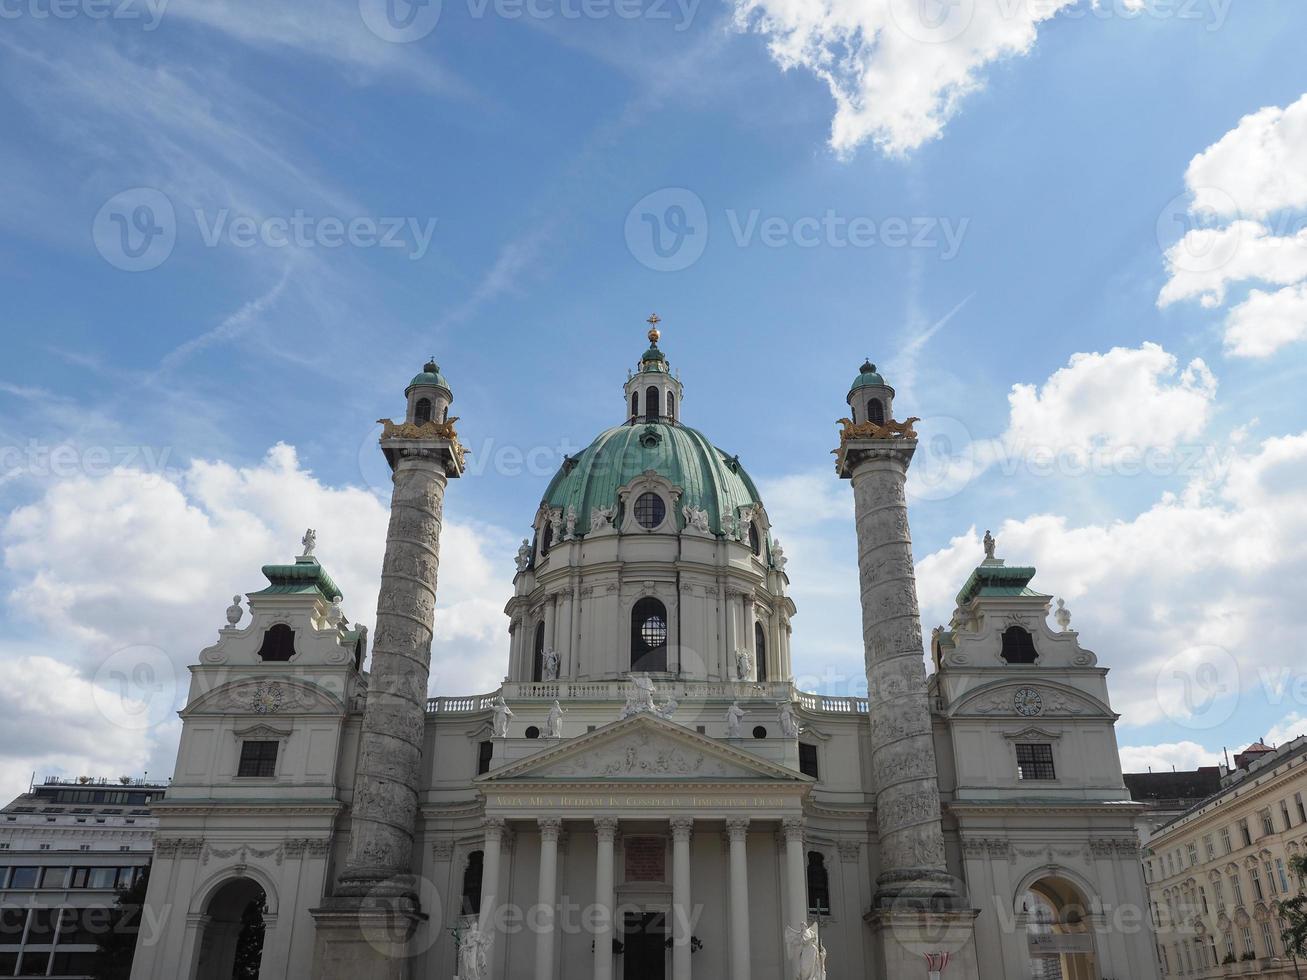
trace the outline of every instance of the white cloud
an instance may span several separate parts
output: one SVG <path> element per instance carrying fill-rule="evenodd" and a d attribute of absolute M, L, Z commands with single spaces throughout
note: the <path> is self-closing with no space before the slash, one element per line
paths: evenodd
<path fill-rule="evenodd" d="M 1307 280 L 1271 293 L 1256 289 L 1252 290 L 1244 301 L 1232 309 L 1226 323 L 1226 342 L 1233 354 L 1252 357 L 1267 357 L 1286 344 L 1307 337 Z"/>
<path fill-rule="evenodd" d="M 1028 53 L 1036 41 L 1039 25 L 1075 4 L 1077 0 L 1048 0 L 1042 3 L 1015 3 L 1002 0 L 962 0 L 958 3 L 931 5 L 915 0 L 734 0 L 737 26 L 767 35 L 770 54 L 783 69 L 806 68 L 827 84 L 837 105 L 829 143 L 838 154 L 849 154 L 868 139 L 889 154 L 904 154 L 937 137 L 966 96 L 983 87 L 983 71 L 995 61 Z"/>
<path fill-rule="evenodd" d="M 258 464 L 246 466 L 199 460 L 180 471 L 160 475 L 124 468 L 50 483 L 39 499 L 12 512 L 5 525 L 4 563 L 11 585 L 6 599 L 13 619 L 24 622 L 59 664 L 61 692 L 90 705 L 84 694 L 113 651 L 136 644 L 159 648 L 179 680 L 202 648 L 214 641 L 232 595 L 262 589 L 261 564 L 291 559 L 306 525 L 318 529 L 319 559 L 344 591 L 346 613 L 354 622 L 373 623 L 387 521 L 387 504 L 366 489 L 325 485 L 301 465 L 294 447 L 278 443 Z M 501 608 L 511 591 L 512 547 L 506 531 L 447 519 L 443 528 L 439 605 L 433 656 L 433 691 L 482 692 L 496 687 L 507 657 L 507 627 Z M 0 764 L 25 770 L 112 764 L 112 776 L 150 760 L 152 772 L 170 772 L 176 745 L 170 727 L 124 733 L 103 717 L 85 716 L 80 723 L 82 750 L 56 743 L 51 752 L 0 737 Z M 66 716 L 37 699 L 27 698 L 8 707 L 8 722 L 44 732 L 49 718 Z M 0 659 L 9 673 L 32 663 L 30 636 L 26 646 L 0 640 Z M 44 686 L 34 681 L 10 686 L 23 692 Z"/>
<path fill-rule="evenodd" d="M 1267 107 L 1242 118 L 1235 128 L 1191 160 L 1184 178 L 1190 198 L 1186 214 L 1179 216 L 1185 233 L 1164 252 L 1168 278 L 1158 296 L 1159 308 L 1194 298 L 1210 310 L 1225 306 L 1231 286 L 1257 283 L 1285 287 L 1271 294 L 1254 288 L 1227 313 L 1224 324 L 1225 350 L 1236 357 L 1265 357 L 1307 335 L 1307 227 L 1307 99 L 1307 94 L 1286 108 Z"/>
<path fill-rule="evenodd" d="M 1045 513 L 1006 521 L 996 529 L 1000 557 L 1040 569 L 1032 587 L 1065 597 L 1083 642 L 1113 668 L 1112 698 L 1125 726 L 1164 722 L 1196 730 L 1225 721 L 1229 713 L 1184 717 L 1159 696 L 1163 668 L 1173 656 L 1198 644 L 1226 651 L 1237 666 L 1239 703 L 1259 703 L 1275 670 L 1300 668 L 1300 649 L 1294 620 L 1281 612 L 1299 605 L 1299 584 L 1307 574 L 1307 433 L 1266 439 L 1245 452 L 1231 449 L 1231 465 L 1221 476 L 1196 475 L 1181 494 L 1167 493 L 1134 519 L 1078 524 L 1063 515 Z M 957 587 L 982 550 L 975 529 L 919 561 L 918 580 L 925 625 L 948 621 Z"/>
<path fill-rule="evenodd" d="M 1307 157 L 1307 94 L 1286 108 L 1266 107 L 1243 117 L 1236 127 L 1192 159 L 1185 174 L 1186 185 L 1195 193 L 1195 208 L 1212 210 L 1229 218 L 1238 213 L 1261 217 L 1284 208 L 1307 208 L 1307 170 L 1302 166 Z"/>
<path fill-rule="evenodd" d="M 1089 452 L 1130 446 L 1167 447 L 1197 437 L 1206 427 L 1217 382 L 1201 359 L 1194 359 L 1181 370 L 1177 358 L 1156 344 L 1146 342 L 1138 348 L 1114 348 L 1106 353 L 1074 353 L 1066 367 L 1056 370 L 1041 387 L 1030 384 L 1015 384 L 1009 394 L 1010 420 L 1002 441 L 1015 450 L 1033 446 L 1065 448 Z"/>
<path fill-rule="evenodd" d="M 1193 741 L 1187 741 L 1137 746 L 1120 746 L 1119 751 L 1123 772 L 1157 772 L 1193 770 L 1201 766 L 1214 766 L 1224 761 L 1223 753 L 1218 750 L 1211 750 Z"/>

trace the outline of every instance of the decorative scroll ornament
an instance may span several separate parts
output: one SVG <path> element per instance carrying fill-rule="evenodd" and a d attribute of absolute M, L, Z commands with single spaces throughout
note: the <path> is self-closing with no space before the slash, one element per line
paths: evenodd
<path fill-rule="evenodd" d="M 434 420 L 422 423 L 412 422 L 397 423 L 389 419 L 380 419 L 376 421 L 383 426 L 382 439 L 412 439 L 416 440 L 439 439 L 447 440 L 460 466 L 463 466 L 465 457 L 471 452 L 459 442 L 454 424 L 459 417 L 452 417 L 442 423 Z"/>

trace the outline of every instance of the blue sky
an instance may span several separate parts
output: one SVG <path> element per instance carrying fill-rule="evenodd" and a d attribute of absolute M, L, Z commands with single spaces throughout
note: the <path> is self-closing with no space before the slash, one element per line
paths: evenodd
<path fill-rule="evenodd" d="M 923 417 L 912 517 L 926 627 L 943 620 L 990 527 L 1005 558 L 1039 566 L 1038 588 L 1067 599 L 1083 641 L 1109 666 L 1127 766 L 1211 762 L 1222 747 L 1307 730 L 1294 618 L 1307 565 L 1307 438 L 1301 389 L 1307 369 L 1307 147 L 1306 8 L 1290 2 L 929 0 L 626 0 L 450 0 L 422 7 L 357 0 L 277 7 L 240 0 L 119 2 L 10 0 L 0 12 L 0 161 L 8 178 L 0 218 L 6 359 L 0 367 L 0 502 L 5 518 L 0 657 L 12 681 L 1 694 L 0 780 L 15 791 L 32 773 L 170 771 L 177 722 L 115 717 L 113 665 L 146 656 L 148 697 L 169 702 L 235 593 L 260 587 L 259 564 L 289 557 L 311 523 L 352 618 L 371 622 L 385 508 L 373 420 L 401 412 L 404 382 L 433 353 L 454 386 L 461 431 L 478 465 L 451 493 L 433 691 L 491 690 L 505 667 L 512 554 L 560 457 L 621 417 L 621 384 L 644 344 L 644 317 L 659 312 L 666 350 L 686 385 L 685 419 L 746 462 L 791 559 L 796 660 L 809 686 L 856 689 L 861 661 L 850 499 L 828 462 L 848 382 L 869 355 L 899 388 L 898 414 Z"/>

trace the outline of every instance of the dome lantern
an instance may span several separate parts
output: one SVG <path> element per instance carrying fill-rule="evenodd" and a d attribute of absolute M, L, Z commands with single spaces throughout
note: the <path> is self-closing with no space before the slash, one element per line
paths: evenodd
<path fill-rule="evenodd" d="M 868 359 L 860 366 L 858 376 L 854 379 L 847 396 L 847 401 L 852 411 L 852 420 L 856 425 L 867 421 L 880 426 L 893 419 L 892 405 L 895 392 L 885 381 L 872 362 Z"/>
<path fill-rule="evenodd" d="M 452 391 L 441 373 L 438 365 L 433 357 L 424 364 L 422 372 L 414 376 L 405 390 L 408 403 L 406 417 L 406 422 L 420 424 L 433 421 L 443 422 L 448 420 L 448 409 L 453 399 Z"/>
<path fill-rule="evenodd" d="M 680 380 L 672 376 L 665 355 L 657 346 L 662 334 L 657 325 L 661 321 L 655 312 L 646 321 L 650 326 L 647 335 L 651 346 L 641 356 L 636 373 L 629 376 L 624 388 L 627 423 L 648 422 L 664 422 L 675 423 L 679 417 L 682 388 Z"/>

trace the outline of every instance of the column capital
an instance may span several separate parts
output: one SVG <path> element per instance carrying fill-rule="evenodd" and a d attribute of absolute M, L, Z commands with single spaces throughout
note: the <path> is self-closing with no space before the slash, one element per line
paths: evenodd
<path fill-rule="evenodd" d="M 728 836 L 731 842 L 745 841 L 750 823 L 750 818 L 736 817 L 726 819 L 726 824 Z"/>
<path fill-rule="evenodd" d="M 542 840 L 547 841 L 557 842 L 560 836 L 562 828 L 562 820 L 558 818 L 541 818 L 537 821 L 541 834 Z"/>
<path fill-rule="evenodd" d="M 488 817 L 483 820 L 482 826 L 487 840 L 502 840 L 506 829 L 506 821 L 502 818 L 492 817 Z"/>
<path fill-rule="evenodd" d="M 674 841 L 689 841 L 693 832 L 694 820 L 690 817 L 675 817 L 670 819 L 669 823 Z"/>
<path fill-rule="evenodd" d="M 805 820 L 800 817 L 787 817 L 782 820 L 784 837 L 787 842 L 792 842 L 796 841 L 801 844 L 804 840 Z"/>
<path fill-rule="evenodd" d="M 621 822 L 617 818 L 607 817 L 600 818 L 595 818 L 594 823 L 599 840 L 605 842 L 613 842 L 615 838 Z"/>

